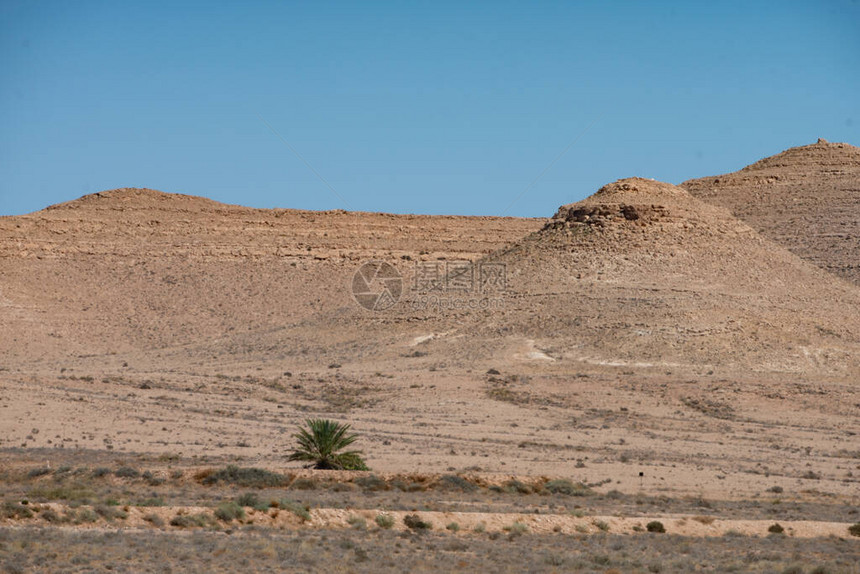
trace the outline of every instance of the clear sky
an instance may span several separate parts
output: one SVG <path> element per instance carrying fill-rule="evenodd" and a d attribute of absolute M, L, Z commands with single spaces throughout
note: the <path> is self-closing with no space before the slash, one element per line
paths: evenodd
<path fill-rule="evenodd" d="M 149 187 L 251 206 L 429 213 L 550 216 L 558 205 L 582 199 L 607 182 L 634 175 L 672 182 L 735 170 L 762 157 L 823 138 L 860 145 L 860 4 L 857 0 L 744 2 L 466 2 L 302 2 L 0 1 L 0 215 L 20 214 L 101 190 L 122 187 Z"/>

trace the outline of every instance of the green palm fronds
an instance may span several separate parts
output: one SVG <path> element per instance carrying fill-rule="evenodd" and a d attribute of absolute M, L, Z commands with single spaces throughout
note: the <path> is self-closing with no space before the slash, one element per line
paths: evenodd
<path fill-rule="evenodd" d="M 288 460 L 308 462 L 310 467 L 318 469 L 351 470 L 368 470 L 360 451 L 348 451 L 344 450 L 357 440 L 358 435 L 349 433 L 350 425 L 324 419 L 309 419 L 305 421 L 307 428 L 302 428 L 294 435 L 299 445 L 289 456 Z"/>

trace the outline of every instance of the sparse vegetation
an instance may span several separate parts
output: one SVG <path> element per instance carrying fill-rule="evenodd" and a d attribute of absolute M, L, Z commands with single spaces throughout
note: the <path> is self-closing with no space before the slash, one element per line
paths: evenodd
<path fill-rule="evenodd" d="M 30 498 L 44 500 L 61 500 L 86 503 L 94 496 L 94 492 L 85 485 L 77 483 L 60 485 L 51 485 L 37 486 L 30 490 L 28 494 Z"/>
<path fill-rule="evenodd" d="M 703 414 L 720 419 L 731 419 L 734 415 L 734 408 L 729 404 L 706 398 L 684 397 L 680 400 L 684 405 Z"/>
<path fill-rule="evenodd" d="M 713 524 L 716 520 L 715 517 L 706 515 L 700 515 L 692 517 L 692 519 L 702 524 L 707 525 Z"/>
<path fill-rule="evenodd" d="M 670 536 L 641 536 L 619 535 L 565 537 L 563 545 L 557 536 L 508 536 L 503 545 L 486 535 L 455 536 L 449 533 L 429 533 L 416 543 L 407 542 L 401 532 L 375 529 L 371 532 L 352 529 L 303 529 L 292 531 L 242 529 L 242 536 L 229 536 L 210 530 L 215 524 L 208 526 L 188 525 L 144 532 L 113 529 L 107 532 L 39 527 L 4 529 L 0 534 L 0 571 L 18 573 L 48 570 L 65 572 L 94 571 L 175 572 L 225 569 L 248 571 L 301 571 L 420 572 L 432 565 L 433 571 L 510 572 L 556 571 L 561 572 L 695 572 L 705 568 L 715 572 L 780 572 L 802 563 L 804 573 L 853 572 L 857 554 L 836 538 L 808 539 L 786 538 L 764 550 L 753 548 L 751 539 L 715 537 L 697 540 L 694 546 Z M 195 529 L 194 536 L 184 536 L 173 529 Z"/>
<path fill-rule="evenodd" d="M 604 532 L 608 532 L 610 529 L 610 525 L 606 522 L 602 520 L 594 520 L 592 523 L 595 527 Z"/>
<path fill-rule="evenodd" d="M 302 428 L 294 436 L 298 443 L 297 448 L 289 455 L 288 460 L 308 462 L 310 466 L 316 469 L 337 470 L 369 470 L 359 451 L 349 451 L 343 450 L 351 445 L 358 439 L 358 435 L 349 433 L 350 425 L 339 423 L 325 419 L 309 419 L 305 421 L 308 428 Z"/>
<path fill-rule="evenodd" d="M 230 465 L 223 469 L 215 471 L 205 471 L 198 474 L 198 478 L 204 485 L 212 485 L 218 483 L 225 483 L 248 488 L 263 488 L 284 487 L 288 485 L 290 481 L 289 477 L 281 474 L 258 468 L 242 468 L 234 465 Z"/>
<path fill-rule="evenodd" d="M 460 476 L 454 475 L 444 475 L 439 479 L 439 483 L 435 487 L 445 490 L 457 490 L 465 492 L 472 492 L 478 490 L 477 485 Z"/>
<path fill-rule="evenodd" d="M 568 496 L 587 496 L 594 493 L 588 487 L 581 483 L 577 483 L 575 484 L 566 479 L 558 479 L 556 480 L 551 480 L 544 485 L 544 489 L 553 494 L 560 494 Z"/>
<path fill-rule="evenodd" d="M 529 530 L 527 525 L 518 521 L 516 521 L 510 525 L 503 528 L 506 531 L 512 534 L 517 535 L 526 533 Z"/>
<path fill-rule="evenodd" d="M 51 473 L 50 468 L 46 467 L 35 468 L 30 470 L 27 474 L 28 478 L 34 478 L 46 475 Z"/>
<path fill-rule="evenodd" d="M 778 523 L 774 523 L 768 527 L 768 532 L 772 534 L 783 534 L 785 529 Z"/>
<path fill-rule="evenodd" d="M 155 527 L 159 528 L 164 526 L 164 521 L 159 515 L 152 513 L 143 516 L 143 520 Z"/>
<path fill-rule="evenodd" d="M 240 506 L 254 508 L 255 510 L 264 511 L 269 508 L 269 504 L 261 501 L 256 493 L 251 492 L 240 495 L 235 502 Z"/>
<path fill-rule="evenodd" d="M 99 519 L 99 515 L 96 512 L 89 508 L 80 508 L 80 509 L 68 511 L 67 520 L 77 525 L 79 524 L 94 523 Z"/>
<path fill-rule="evenodd" d="M 357 515 L 353 515 L 348 518 L 347 522 L 352 528 L 361 530 L 366 529 L 367 524 L 366 519 Z"/>
<path fill-rule="evenodd" d="M 94 509 L 95 513 L 109 521 L 116 519 L 120 519 L 125 520 L 128 516 L 128 512 L 110 505 L 101 504 L 95 506 Z"/>
<path fill-rule="evenodd" d="M 354 482 L 354 483 L 360 487 L 366 492 L 377 492 L 390 490 L 391 486 L 383 479 L 374 474 L 357 477 Z"/>
<path fill-rule="evenodd" d="M 119 468 L 114 472 L 115 476 L 122 478 L 137 478 L 142 474 L 136 469 L 128 466 L 124 466 Z"/>
<path fill-rule="evenodd" d="M 25 519 L 32 518 L 33 512 L 28 507 L 17 502 L 5 501 L 0 507 L 0 518 L 11 519 L 17 518 L 20 519 Z"/>
<path fill-rule="evenodd" d="M 198 513 L 196 514 L 178 514 L 171 519 L 169 523 L 172 526 L 182 528 L 202 528 L 214 526 L 214 520 L 212 516 L 204 513 Z"/>
<path fill-rule="evenodd" d="M 278 502 L 276 507 L 289 511 L 301 519 L 302 522 L 306 522 L 311 520 L 311 516 L 308 508 L 297 502 L 286 499 L 282 499 Z"/>

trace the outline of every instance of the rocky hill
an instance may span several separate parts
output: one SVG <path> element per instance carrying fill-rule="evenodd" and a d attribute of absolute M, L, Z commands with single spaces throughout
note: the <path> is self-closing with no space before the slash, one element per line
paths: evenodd
<path fill-rule="evenodd" d="M 792 148 L 748 166 L 737 172 L 691 180 L 680 185 L 691 194 L 707 202 L 724 207 L 763 235 L 816 265 L 860 286 L 860 148 L 844 143 L 830 143 L 820 139 L 816 144 Z"/>

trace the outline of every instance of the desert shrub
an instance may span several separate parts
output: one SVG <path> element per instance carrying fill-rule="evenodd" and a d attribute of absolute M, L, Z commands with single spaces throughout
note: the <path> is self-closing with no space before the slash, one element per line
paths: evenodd
<path fill-rule="evenodd" d="M 51 469 L 46 467 L 42 467 L 36 468 L 30 470 L 27 474 L 28 478 L 34 478 L 49 474 L 51 471 Z"/>
<path fill-rule="evenodd" d="M 156 527 L 160 527 L 164 526 L 164 520 L 158 515 L 154 513 L 151 513 L 143 516 L 143 520 L 151 524 Z"/>
<path fill-rule="evenodd" d="M 778 493 L 783 493 L 784 491 L 783 487 L 777 485 L 771 487 L 767 489 L 768 492 L 775 493 L 780 494 Z"/>
<path fill-rule="evenodd" d="M 532 486 L 515 479 L 513 479 L 506 482 L 503 487 L 504 491 L 513 494 L 531 494 L 536 491 Z"/>
<path fill-rule="evenodd" d="M 236 500 L 236 504 L 242 507 L 250 507 L 260 511 L 268 510 L 269 504 L 260 500 L 256 493 L 250 492 L 240 495 Z"/>
<path fill-rule="evenodd" d="M 58 523 L 63 521 L 63 519 L 53 508 L 47 508 L 40 512 L 40 516 L 46 521 L 50 523 Z"/>
<path fill-rule="evenodd" d="M 860 537 L 860 522 L 858 522 L 848 528 L 848 532 L 853 536 L 855 536 Z"/>
<path fill-rule="evenodd" d="M 128 515 L 125 511 L 110 505 L 97 505 L 94 509 L 97 514 L 101 516 L 107 520 L 120 519 L 126 519 Z"/>
<path fill-rule="evenodd" d="M 203 484 L 210 485 L 222 482 L 248 488 L 262 488 L 285 487 L 289 482 L 289 478 L 281 474 L 258 468 L 244 468 L 233 465 L 230 465 L 223 469 L 218 470 L 204 476 L 201 481 Z"/>
<path fill-rule="evenodd" d="M 360 487 L 366 492 L 386 491 L 390 489 L 391 487 L 385 480 L 373 474 L 365 476 L 362 476 L 355 479 L 354 483 Z"/>
<path fill-rule="evenodd" d="M 654 533 L 665 533 L 666 530 L 662 522 L 658 521 L 652 521 L 646 524 L 646 531 Z"/>
<path fill-rule="evenodd" d="M 297 502 L 287 499 L 282 499 L 277 503 L 277 507 L 291 512 L 298 517 L 304 522 L 311 520 L 309 509 Z"/>
<path fill-rule="evenodd" d="M 510 525 L 503 528 L 506 531 L 512 534 L 517 535 L 526 533 L 528 531 L 528 527 L 526 524 L 516 521 Z"/>
<path fill-rule="evenodd" d="M 290 484 L 290 488 L 296 490 L 315 490 L 321 487 L 320 481 L 315 478 L 298 478 Z"/>
<path fill-rule="evenodd" d="M 359 490 L 358 486 L 352 483 L 348 482 L 333 482 L 328 488 L 333 492 L 355 492 Z"/>
<path fill-rule="evenodd" d="M 257 494 L 252 492 L 248 492 L 243 494 L 236 498 L 235 503 L 242 507 L 254 507 L 260 503 L 259 498 Z"/>
<path fill-rule="evenodd" d="M 548 553 L 544 555 L 543 562 L 550 566 L 559 567 L 563 566 L 565 561 L 564 556 L 558 554 L 552 553 Z"/>
<path fill-rule="evenodd" d="M 242 506 L 232 501 L 230 502 L 226 502 L 219 504 L 214 513 L 216 518 L 225 522 L 230 522 L 236 519 L 241 519 L 245 517 L 245 512 Z"/>
<path fill-rule="evenodd" d="M 151 471 L 148 470 L 142 473 L 141 477 L 148 482 L 151 486 L 157 486 L 163 484 L 166 480 L 166 479 L 154 475 Z"/>
<path fill-rule="evenodd" d="M 362 530 L 366 529 L 366 522 L 365 518 L 355 515 L 351 515 L 347 521 L 349 525 L 358 530 Z"/>
<path fill-rule="evenodd" d="M 38 486 L 30 490 L 28 494 L 31 498 L 50 500 L 63 500 L 87 503 L 93 496 L 93 492 L 81 484 L 74 483 L 74 484 L 55 486 Z"/>
<path fill-rule="evenodd" d="M 72 521 L 75 524 L 92 523 L 98 521 L 99 515 L 91 509 L 87 508 L 81 508 L 75 513 L 70 512 L 69 517 Z"/>
<path fill-rule="evenodd" d="M 349 433 L 350 425 L 324 419 L 309 419 L 305 421 L 308 428 L 299 430 L 294 436 L 299 445 L 289 456 L 287 460 L 307 462 L 314 468 L 319 469 L 348 470 L 369 470 L 361 455 L 361 451 L 349 451 L 343 450 L 351 445 L 358 439 L 358 435 Z"/>
<path fill-rule="evenodd" d="M 403 492 L 413 492 L 426 491 L 427 489 L 427 484 L 420 482 L 407 481 L 400 479 L 395 478 L 391 481 L 390 486 L 399 490 Z"/>
<path fill-rule="evenodd" d="M 768 532 L 772 534 L 783 534 L 784 532 L 784 527 L 782 527 L 779 523 L 775 523 L 768 527 Z"/>
<path fill-rule="evenodd" d="M 111 469 L 106 467 L 99 467 L 92 470 L 92 475 L 97 478 L 100 478 L 111 474 Z"/>
<path fill-rule="evenodd" d="M 137 478 L 140 476 L 140 472 L 136 469 L 132 467 L 124 466 L 117 469 L 114 473 L 114 475 L 120 478 Z"/>
<path fill-rule="evenodd" d="M 179 514 L 170 519 L 170 525 L 181 528 L 204 527 L 214 525 L 214 521 L 212 517 L 204 513 L 200 513 L 192 515 Z"/>
<path fill-rule="evenodd" d="M 407 514 L 403 520 L 405 525 L 409 528 L 413 530 L 419 531 L 424 530 L 428 530 L 432 529 L 432 524 L 423 520 L 419 515 L 415 514 Z"/>
<path fill-rule="evenodd" d="M 160 507 L 165 505 L 165 501 L 159 497 L 151 497 L 139 501 L 135 503 L 135 506 L 142 507 Z"/>
<path fill-rule="evenodd" d="M 446 527 L 446 529 L 452 532 L 457 532 L 461 529 L 460 528 L 459 524 L 456 522 L 450 522 Z"/>
<path fill-rule="evenodd" d="M 600 520 L 595 520 L 591 523 L 600 530 L 604 532 L 608 532 L 610 530 L 610 526 L 607 522 Z"/>
<path fill-rule="evenodd" d="M 575 484 L 566 479 L 558 479 L 556 480 L 551 480 L 544 485 L 544 488 L 551 493 L 556 494 L 560 494 L 570 496 L 586 496 L 594 493 L 588 487 L 581 483 L 577 483 Z"/>
<path fill-rule="evenodd" d="M 16 502 L 6 501 L 0 507 L 0 518 L 10 519 L 15 518 L 24 519 L 33 517 L 32 511 L 26 506 Z"/>
<path fill-rule="evenodd" d="M 394 519 L 391 515 L 385 514 L 378 514 L 375 519 L 376 524 L 381 528 L 385 529 L 389 529 L 393 527 L 394 523 Z"/>
<path fill-rule="evenodd" d="M 455 490 L 465 492 L 472 492 L 478 489 L 478 488 L 475 484 L 460 476 L 454 475 L 443 475 L 439 480 L 436 487 L 442 490 Z"/>

